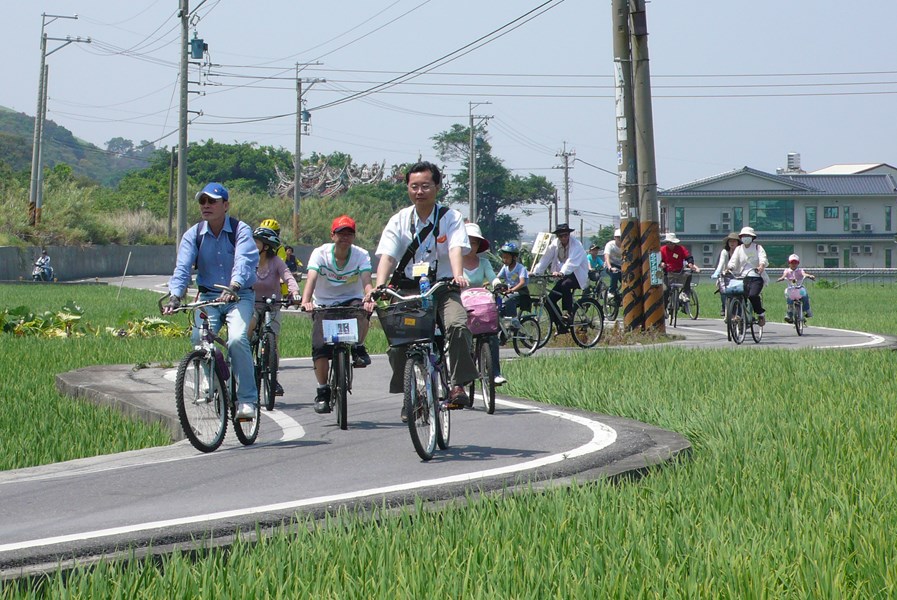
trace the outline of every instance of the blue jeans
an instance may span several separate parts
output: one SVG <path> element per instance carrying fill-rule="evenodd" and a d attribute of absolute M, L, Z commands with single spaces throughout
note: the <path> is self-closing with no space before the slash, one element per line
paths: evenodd
<path fill-rule="evenodd" d="M 258 395 L 248 334 L 248 327 L 254 311 L 255 292 L 251 289 L 239 291 L 239 300 L 235 303 L 206 307 L 211 331 L 216 335 L 226 321 L 228 328 L 227 346 L 232 366 L 232 377 L 236 377 L 237 402 L 255 405 Z M 193 328 L 192 337 L 194 345 L 199 343 L 199 313 L 196 313 L 196 321 Z M 199 300 L 210 301 L 218 297 L 218 292 L 202 293 Z"/>

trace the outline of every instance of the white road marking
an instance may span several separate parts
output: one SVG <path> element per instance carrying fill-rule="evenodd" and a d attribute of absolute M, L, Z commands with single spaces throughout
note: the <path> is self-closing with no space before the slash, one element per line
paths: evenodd
<path fill-rule="evenodd" d="M 536 407 L 506 400 L 495 400 L 500 404 L 514 408 L 542 414 L 549 417 L 561 418 L 582 425 L 592 431 L 592 438 L 588 442 L 570 450 L 518 464 L 439 478 L 423 480 L 292 501 L 181 518 L 163 520 L 65 535 L 42 538 L 0 545 L 0 552 L 7 552 L 43 546 L 47 546 L 171 527 L 294 509 L 319 504 L 337 502 L 371 496 L 406 491 L 441 485 L 475 481 L 537 468 L 596 452 L 614 443 L 617 437 L 616 431 L 603 423 L 581 416 L 568 413 L 555 409 Z"/>

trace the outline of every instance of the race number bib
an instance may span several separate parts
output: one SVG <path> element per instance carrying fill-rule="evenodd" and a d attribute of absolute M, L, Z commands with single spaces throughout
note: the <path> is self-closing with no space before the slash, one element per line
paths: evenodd
<path fill-rule="evenodd" d="M 322 320 L 322 326 L 323 336 L 325 343 L 335 344 L 340 342 L 349 343 L 358 343 L 358 331 L 357 320 L 353 318 L 352 319 L 332 320 Z"/>

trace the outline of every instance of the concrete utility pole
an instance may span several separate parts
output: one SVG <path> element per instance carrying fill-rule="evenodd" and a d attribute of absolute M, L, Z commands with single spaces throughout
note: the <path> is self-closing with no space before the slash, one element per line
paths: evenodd
<path fill-rule="evenodd" d="M 90 38 L 83 39 L 79 37 L 54 38 L 48 37 L 45 31 L 46 26 L 58 19 L 66 19 L 77 20 L 78 16 L 57 15 L 42 13 L 41 40 L 40 47 L 41 53 L 38 83 L 38 94 L 34 125 L 33 138 L 31 176 L 29 195 L 29 225 L 33 226 L 40 223 L 42 204 L 42 148 L 43 128 L 46 117 L 48 70 L 46 63 L 46 57 L 72 43 L 92 43 Z M 65 43 L 47 53 L 47 41 L 60 41 Z"/>
<path fill-rule="evenodd" d="M 563 159 L 563 166 L 554 168 L 562 168 L 564 171 L 564 190 L 565 208 L 564 212 L 565 218 L 565 223 L 569 224 L 570 209 L 569 200 L 569 169 L 573 167 L 570 166 L 570 158 L 575 156 L 575 151 L 568 152 L 566 149 L 566 142 L 564 142 L 562 152 L 555 155 Z"/>
<path fill-rule="evenodd" d="M 294 199 L 292 228 L 294 240 L 298 242 L 300 231 L 301 173 L 301 136 L 310 134 L 310 112 L 303 110 L 303 94 L 302 83 L 312 84 L 327 81 L 320 78 L 300 78 L 300 62 L 296 63 L 296 121 L 294 165 Z M 311 64 L 318 65 L 322 63 L 305 63 L 301 66 L 307 66 Z"/>
<path fill-rule="evenodd" d="M 180 97 L 177 167 L 178 184 L 177 189 L 177 243 L 178 245 L 187 228 L 187 182 L 188 118 L 188 66 L 189 32 L 189 0 L 180 0 L 180 10 L 179 15 L 181 22 L 180 71 L 179 87 Z"/>
<path fill-rule="evenodd" d="M 632 61 L 633 67 L 633 101 L 636 142 L 636 158 L 638 173 L 638 188 L 644 318 L 644 328 L 665 331 L 665 309 L 663 305 L 662 275 L 660 269 L 659 211 L 657 201 L 657 189 L 648 46 L 648 39 L 645 0 L 632 0 L 632 11 L 630 16 Z"/>
<path fill-rule="evenodd" d="M 491 104 L 491 102 L 469 102 L 469 208 L 469 221 L 476 224 L 478 215 L 477 196 L 476 159 L 476 127 L 479 123 L 474 122 L 476 118 L 481 122 L 491 118 L 487 116 L 478 116 L 473 114 L 473 108 L 477 106 Z"/>

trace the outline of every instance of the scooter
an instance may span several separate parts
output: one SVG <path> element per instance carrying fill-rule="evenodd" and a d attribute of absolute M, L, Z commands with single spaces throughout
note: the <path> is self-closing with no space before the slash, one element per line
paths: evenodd
<path fill-rule="evenodd" d="M 32 277 L 33 281 L 40 281 L 49 282 L 54 280 L 54 272 L 52 268 L 53 267 L 41 265 L 35 262 L 32 273 Z"/>

